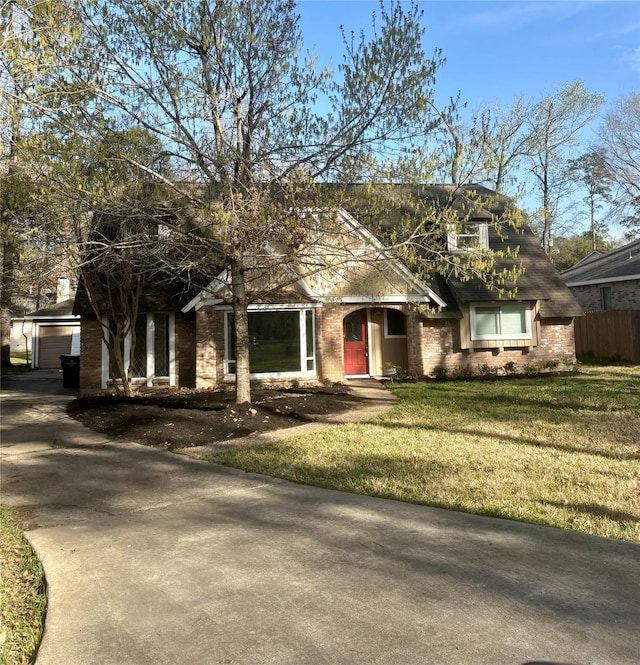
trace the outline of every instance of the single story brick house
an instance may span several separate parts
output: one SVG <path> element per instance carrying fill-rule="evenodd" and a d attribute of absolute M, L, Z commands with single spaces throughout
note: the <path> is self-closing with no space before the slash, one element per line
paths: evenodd
<path fill-rule="evenodd" d="M 481 187 L 457 188 L 443 185 L 423 187 L 421 196 L 437 198 L 445 194 L 458 207 L 472 211 L 462 228 L 446 240 L 450 253 L 520 248 L 516 258 L 508 255 L 496 261 L 496 269 L 521 263 L 523 271 L 517 280 L 515 297 L 500 298 L 482 283 L 441 276 L 421 280 L 404 262 L 384 254 L 382 244 L 374 234 L 344 209 L 336 211 L 348 237 L 380 256 L 380 263 L 350 261 L 329 279 L 317 276 L 300 279 L 249 307 L 250 360 L 252 376 L 255 380 L 312 382 L 321 381 L 341 382 L 352 377 L 380 377 L 389 365 L 420 376 L 429 376 L 439 367 L 451 372 L 461 368 L 502 367 L 508 363 L 520 366 L 575 360 L 573 320 L 583 312 L 544 253 L 533 233 L 527 227 L 498 232 L 489 222 L 504 206 L 504 199 L 495 199 L 490 210 L 470 201 L 471 192 L 493 193 Z M 139 305 L 133 375 L 143 384 L 209 389 L 234 380 L 235 358 L 231 308 L 220 275 L 199 292 L 181 293 L 179 298 L 147 293 Z M 81 392 L 89 392 L 109 388 L 109 355 L 102 341 L 101 326 L 79 290 L 75 310 L 82 320 L 80 379 Z"/>

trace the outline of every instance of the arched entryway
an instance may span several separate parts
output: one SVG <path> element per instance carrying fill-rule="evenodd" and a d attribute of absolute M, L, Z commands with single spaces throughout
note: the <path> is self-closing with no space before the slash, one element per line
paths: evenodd
<path fill-rule="evenodd" d="M 385 368 L 391 366 L 400 369 L 407 370 L 407 317 L 399 308 L 387 307 L 372 307 L 355 310 L 343 318 L 344 372 L 345 376 L 382 376 Z"/>

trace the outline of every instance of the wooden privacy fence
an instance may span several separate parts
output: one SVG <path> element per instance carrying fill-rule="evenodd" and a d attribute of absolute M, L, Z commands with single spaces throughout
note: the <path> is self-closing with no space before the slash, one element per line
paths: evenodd
<path fill-rule="evenodd" d="M 640 310 L 611 310 L 587 313 L 585 317 L 576 317 L 575 322 L 575 343 L 577 356 L 590 355 L 603 358 L 615 358 L 640 364 Z"/>

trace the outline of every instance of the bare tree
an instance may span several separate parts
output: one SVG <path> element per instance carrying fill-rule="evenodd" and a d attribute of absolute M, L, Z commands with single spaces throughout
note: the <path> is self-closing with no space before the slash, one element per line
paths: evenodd
<path fill-rule="evenodd" d="M 554 227 L 560 202 L 567 191 L 564 173 L 567 157 L 567 150 L 576 144 L 579 132 L 594 118 L 603 101 L 603 96 L 588 91 L 581 82 L 574 82 L 562 88 L 554 95 L 546 96 L 535 104 L 527 121 L 527 130 L 526 153 L 529 163 L 530 171 L 537 185 L 537 190 L 541 198 L 542 224 L 542 246 L 547 254 L 551 254 Z"/>
<path fill-rule="evenodd" d="M 41 129 L 41 116 L 27 98 L 31 100 L 45 94 L 50 84 L 55 59 L 52 55 L 51 40 L 55 39 L 60 49 L 66 44 L 64 23 L 67 2 L 59 2 L 0 0 L 0 176 L 2 185 L 0 189 L 0 316 L 1 362 L 3 367 L 10 365 L 9 329 L 12 307 L 20 286 L 20 277 L 29 274 L 20 268 L 26 257 L 24 249 L 35 225 L 41 226 L 44 219 L 33 200 L 33 193 L 37 186 L 33 165 L 34 136 L 36 140 Z"/>
<path fill-rule="evenodd" d="M 144 164 L 138 164 L 190 205 L 201 236 L 214 240 L 228 267 L 229 298 L 235 314 L 237 401 L 250 401 L 247 307 L 257 292 L 258 274 L 271 275 L 283 259 L 273 256 L 261 267 L 251 263 L 267 244 L 278 248 L 281 255 L 299 258 L 310 241 L 298 210 L 319 202 L 316 184 L 323 180 L 337 182 L 369 177 L 378 165 L 371 155 L 400 153 L 404 142 L 419 137 L 440 121 L 425 122 L 441 57 L 426 58 L 421 44 L 420 9 L 393 1 L 388 8 L 381 3 L 370 37 L 343 34 L 344 59 L 335 78 L 327 71 L 317 72 L 310 58 L 303 59 L 295 4 L 288 0 L 258 0 L 254 2 L 193 0 L 168 6 L 160 2 L 139 3 L 125 0 L 76 3 L 75 24 L 82 27 L 77 55 L 60 63 L 68 89 L 92 92 L 92 102 L 83 97 L 73 108 L 87 136 L 101 135 L 106 119 L 116 122 L 123 118 L 158 137 L 181 177 L 169 177 Z M 316 103 L 319 96 L 331 111 L 319 114 Z M 75 101 L 70 95 L 63 110 L 68 114 Z M 184 186 L 186 180 L 203 186 Z"/>
<path fill-rule="evenodd" d="M 598 135 L 606 155 L 606 164 L 618 189 L 615 201 L 624 216 L 622 221 L 629 229 L 631 234 L 640 227 L 640 216 L 637 212 L 640 208 L 640 92 L 633 92 L 628 95 L 620 98 L 606 115 L 599 129 Z"/>

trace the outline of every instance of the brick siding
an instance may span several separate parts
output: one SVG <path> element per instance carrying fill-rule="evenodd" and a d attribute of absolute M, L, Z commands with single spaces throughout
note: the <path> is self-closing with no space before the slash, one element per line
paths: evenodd
<path fill-rule="evenodd" d="M 616 310 L 631 309 L 640 310 L 640 280 L 625 280 L 625 281 L 588 285 L 569 287 L 572 293 L 585 312 L 589 312 L 602 311 L 601 294 L 601 288 L 605 286 L 611 288 L 611 309 Z"/>
<path fill-rule="evenodd" d="M 195 324 L 195 367 L 196 387 L 203 389 L 218 387 L 224 378 L 224 312 L 207 308 L 202 308 L 196 313 Z"/>
<path fill-rule="evenodd" d="M 575 348 L 573 319 L 548 319 L 540 322 L 538 346 L 528 348 L 461 349 L 459 341 L 459 327 L 462 323 L 457 320 L 425 320 L 422 328 L 421 343 L 423 354 L 422 374 L 427 376 L 431 374 L 436 367 L 444 367 L 450 372 L 466 368 L 476 373 L 483 364 L 492 367 L 502 367 L 509 362 L 513 362 L 521 370 L 527 365 L 538 365 L 543 368 L 548 362 L 558 361 L 561 367 L 564 362 L 575 362 Z"/>
<path fill-rule="evenodd" d="M 477 373 L 479 366 L 502 367 L 508 362 L 514 362 L 519 369 L 535 364 L 544 367 L 547 362 L 575 360 L 574 332 L 572 319 L 543 320 L 539 326 L 539 345 L 526 349 L 486 349 L 476 350 L 462 349 L 460 342 L 460 319 L 425 319 L 403 307 L 396 307 L 407 314 L 407 359 L 409 372 L 423 376 L 430 376 L 436 367 L 445 367 L 450 373 L 465 367 Z M 176 314 L 176 356 L 178 385 L 182 387 L 217 388 L 224 380 L 224 320 L 225 312 L 204 307 L 196 313 Z M 337 382 L 344 381 L 343 318 L 351 312 L 362 308 L 362 305 L 326 304 L 316 310 L 316 365 L 318 378 Z M 81 391 L 86 393 L 100 390 L 101 372 L 101 348 L 102 340 L 100 326 L 94 317 L 82 317 L 80 379 Z"/>
<path fill-rule="evenodd" d="M 81 316 L 81 323 L 80 354 L 80 393 L 98 392 L 101 388 L 102 336 L 101 326 L 96 317 L 92 316 Z"/>
<path fill-rule="evenodd" d="M 346 307 L 339 305 L 327 304 L 323 307 L 316 310 L 316 365 L 318 377 L 332 381 L 342 381 L 344 377 L 343 319 L 349 313 L 359 308 L 358 306 Z"/>

